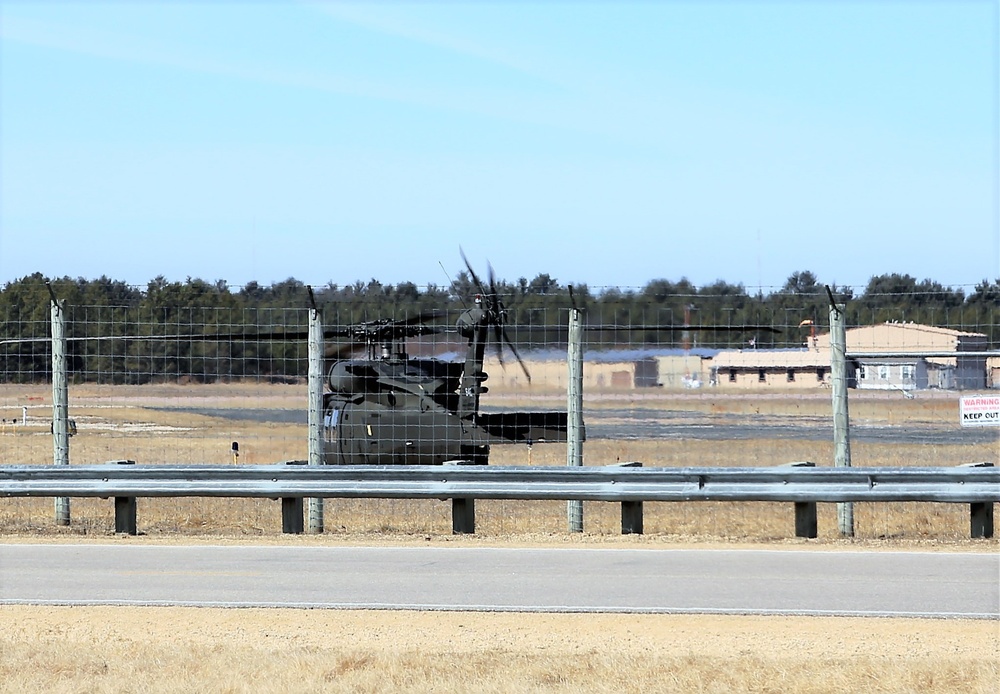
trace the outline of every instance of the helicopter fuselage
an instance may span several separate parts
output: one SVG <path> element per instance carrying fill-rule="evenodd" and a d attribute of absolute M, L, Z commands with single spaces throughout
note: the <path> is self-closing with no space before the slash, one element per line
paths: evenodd
<path fill-rule="evenodd" d="M 328 396 L 325 409 L 323 430 L 325 462 L 329 464 L 382 465 L 425 465 L 440 464 L 450 461 L 463 461 L 469 464 L 487 464 L 490 448 L 489 443 L 481 428 L 471 421 L 462 419 L 432 400 L 404 393 L 389 392 L 365 396 L 362 400 L 344 400 Z"/>
<path fill-rule="evenodd" d="M 482 384 L 487 378 L 478 370 L 466 378 L 466 364 L 432 359 L 394 359 L 383 360 L 350 360 L 333 363 L 329 378 L 330 391 L 324 397 L 323 438 L 325 464 L 372 465 L 434 465 L 453 461 L 468 464 L 487 464 L 491 444 L 556 442 L 566 440 L 566 412 L 511 412 L 479 413 L 477 396 L 486 389 Z M 470 401 L 475 401 L 473 409 L 464 407 Z"/>

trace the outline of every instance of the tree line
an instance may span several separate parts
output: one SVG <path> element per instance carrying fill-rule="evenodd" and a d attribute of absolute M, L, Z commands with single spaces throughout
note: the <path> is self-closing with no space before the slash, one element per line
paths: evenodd
<path fill-rule="evenodd" d="M 112 383 L 139 383 L 183 377 L 206 382 L 239 378 L 291 379 L 305 375 L 307 357 L 305 339 L 275 340 L 274 332 L 303 333 L 313 300 L 321 310 L 325 327 L 336 328 L 377 320 L 406 320 L 422 315 L 430 324 L 448 326 L 485 289 L 464 271 L 448 285 L 383 284 L 374 279 L 343 286 L 331 283 L 313 289 L 293 278 L 266 286 L 254 282 L 242 287 L 190 278 L 182 282 L 157 277 L 142 288 L 104 277 L 95 280 L 45 277 L 38 272 L 0 287 L 0 369 L 6 382 L 34 382 L 50 374 L 50 303 L 53 296 L 65 306 L 70 366 L 73 380 Z M 520 351 L 564 348 L 568 309 L 583 308 L 588 324 L 622 328 L 588 333 L 588 348 L 654 346 L 660 348 L 800 348 L 813 324 L 821 330 L 827 323 L 831 298 L 847 308 L 847 326 L 871 325 L 888 321 L 911 322 L 987 334 L 990 349 L 1000 346 L 1000 279 L 980 281 L 971 293 L 898 273 L 874 276 L 858 296 L 851 289 L 824 285 L 810 271 L 794 272 L 780 290 L 765 294 L 722 281 L 699 287 L 686 280 L 654 280 L 636 289 L 604 288 L 594 291 L 586 285 L 564 285 L 547 274 L 496 283 L 495 288 L 506 309 L 506 333 Z M 206 335 L 264 335 L 270 338 L 201 340 Z M 672 326 L 674 330 L 636 330 L 635 326 Z M 772 326 L 781 332 L 758 331 L 754 326 Z M 172 340 L 149 340 L 149 336 L 180 336 Z"/>

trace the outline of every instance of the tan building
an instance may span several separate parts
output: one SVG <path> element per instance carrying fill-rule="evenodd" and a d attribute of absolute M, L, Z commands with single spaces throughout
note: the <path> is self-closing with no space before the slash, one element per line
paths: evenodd
<path fill-rule="evenodd" d="M 848 354 L 880 353 L 893 356 L 860 356 L 855 359 L 857 387 L 863 389 L 981 389 L 986 387 L 987 377 L 986 358 L 981 356 L 962 357 L 960 352 L 983 351 L 988 348 L 986 335 L 911 323 L 891 322 L 877 325 L 854 328 L 846 331 Z M 816 345 L 819 350 L 829 352 L 830 346 L 829 334 L 817 336 Z M 928 355 L 943 352 L 955 352 L 955 357 Z"/>
<path fill-rule="evenodd" d="M 886 323 L 878 325 L 853 328 L 846 331 L 847 353 L 854 356 L 848 362 L 848 386 L 863 389 L 904 390 L 933 388 L 948 389 L 980 389 L 986 387 L 988 374 L 996 384 L 1000 370 L 987 372 L 986 358 L 979 356 L 962 357 L 961 352 L 986 350 L 986 335 L 910 323 Z M 830 338 L 829 333 L 810 338 L 806 348 L 799 350 L 729 350 L 719 352 L 711 361 L 711 384 L 720 387 L 760 387 L 764 386 L 813 387 L 830 384 Z M 944 356 L 943 353 L 956 353 L 955 357 Z"/>
<path fill-rule="evenodd" d="M 719 352 L 711 361 L 709 384 L 721 388 L 787 387 L 794 388 L 813 388 L 830 384 L 830 353 L 817 350 L 750 350 L 727 350 Z"/>

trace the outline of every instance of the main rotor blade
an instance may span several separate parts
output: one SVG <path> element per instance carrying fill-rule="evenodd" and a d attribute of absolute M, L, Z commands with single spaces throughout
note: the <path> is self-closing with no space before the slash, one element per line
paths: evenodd
<path fill-rule="evenodd" d="M 530 385 L 531 380 L 531 376 L 525 364 L 512 340 L 509 337 L 505 329 L 501 327 L 501 332 L 503 340 L 511 350 L 521 367 Z"/>
<path fill-rule="evenodd" d="M 445 313 L 439 310 L 432 310 L 408 318 L 392 321 L 398 325 L 408 325 L 421 324 L 434 319 L 443 317 Z"/>
<path fill-rule="evenodd" d="M 473 281 L 478 288 L 481 294 L 487 294 L 486 290 L 475 271 L 473 270 L 471 265 L 464 253 L 464 251 L 460 246 L 460 254 Z"/>
<path fill-rule="evenodd" d="M 352 353 L 364 349 L 366 343 L 362 342 L 353 341 L 348 343 L 333 345 L 324 345 L 324 359 L 329 360 L 339 360 Z"/>
<path fill-rule="evenodd" d="M 490 295 L 494 297 L 498 296 L 496 288 L 495 273 L 492 264 L 488 262 L 487 264 Z"/>

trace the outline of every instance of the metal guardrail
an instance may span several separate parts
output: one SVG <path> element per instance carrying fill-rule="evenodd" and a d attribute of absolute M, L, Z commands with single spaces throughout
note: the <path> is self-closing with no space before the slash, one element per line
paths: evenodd
<path fill-rule="evenodd" d="M 123 461 L 93 466 L 0 466 L 0 496 L 116 497 L 116 531 L 135 532 L 135 497 L 246 497 L 282 499 L 285 532 L 301 532 L 302 498 L 452 499 L 454 532 L 474 532 L 474 499 L 569 500 L 622 502 L 622 532 L 642 532 L 642 501 L 763 501 L 795 503 L 797 536 L 816 537 L 815 504 L 819 502 L 937 502 L 970 504 L 973 537 L 993 536 L 993 503 L 1000 501 L 1000 469 L 988 463 L 950 468 L 815 468 L 810 462 L 763 468 L 645 468 L 626 465 L 584 467 L 382 466 L 308 466 L 301 461 L 265 466 L 170 465 L 138 465 Z"/>
<path fill-rule="evenodd" d="M 308 466 L 301 464 L 250 466 L 186 465 L 124 465 L 112 463 L 92 466 L 0 466 L 0 494 L 6 496 L 149 497 L 212 496 L 273 498 L 288 497 L 369 498 L 455 498 L 549 500 L 644 501 L 785 501 L 789 502 L 904 501 L 963 503 L 1000 501 L 1000 467 L 917 468 L 827 468 L 805 467 L 728 468 L 563 467 L 442 466 Z"/>

